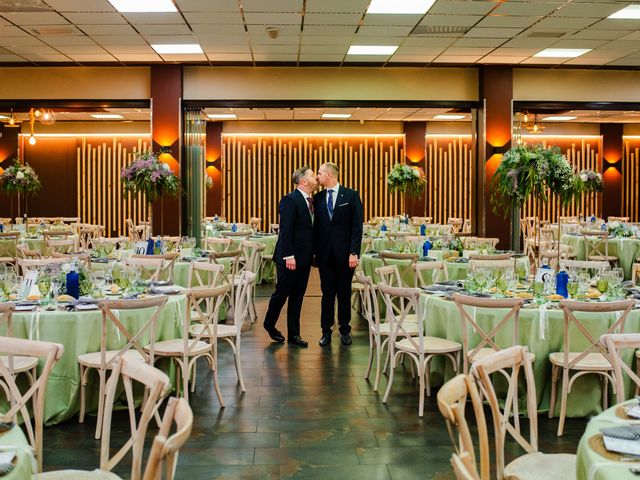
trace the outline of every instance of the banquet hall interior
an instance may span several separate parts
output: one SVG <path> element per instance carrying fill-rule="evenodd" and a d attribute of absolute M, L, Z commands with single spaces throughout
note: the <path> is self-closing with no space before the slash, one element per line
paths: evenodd
<path fill-rule="evenodd" d="M 0 0 L 0 476 L 8 480 L 36 478 L 405 479 L 566 478 L 616 480 L 640 475 L 640 108 L 640 2 L 613 0 Z M 296 337 L 287 329 L 290 304 L 282 309 L 275 331 L 263 322 L 281 287 L 293 279 L 291 256 L 299 272 L 309 271 Z M 313 178 L 334 178 L 340 184 L 334 204 L 327 182 L 306 192 L 309 169 Z M 323 263 L 321 238 L 330 238 L 336 264 Z M 342 296 L 326 279 L 329 271 L 343 282 Z M 336 310 L 332 336 L 320 322 Z M 313 265 L 304 265 L 295 249 L 312 252 Z M 350 312 L 350 332 L 342 326 L 343 306 Z M 286 203 L 299 198 L 295 220 Z M 356 262 L 338 260 L 341 248 Z"/>

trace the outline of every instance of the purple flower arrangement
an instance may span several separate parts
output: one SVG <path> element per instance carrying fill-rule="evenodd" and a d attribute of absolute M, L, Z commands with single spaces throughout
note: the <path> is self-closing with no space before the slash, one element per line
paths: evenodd
<path fill-rule="evenodd" d="M 588 192 L 599 192 L 603 191 L 604 187 L 602 175 L 592 170 L 583 170 L 577 175 L 581 183 L 581 190 Z"/>
<path fill-rule="evenodd" d="M 173 173 L 168 164 L 160 162 L 155 154 L 151 152 L 144 152 L 138 156 L 132 164 L 124 168 L 121 173 L 121 182 L 124 195 L 130 194 L 135 195 L 142 192 L 146 197 L 148 202 L 153 202 L 161 196 L 167 194 L 173 196 L 178 196 L 180 189 L 180 183 L 178 177 Z"/>
<path fill-rule="evenodd" d="M 37 175 L 31 166 L 26 163 L 22 165 L 16 159 L 13 165 L 5 169 L 0 177 L 0 187 L 5 193 L 9 194 L 14 192 L 25 193 L 35 193 L 39 191 L 41 187 L 41 184 Z"/>

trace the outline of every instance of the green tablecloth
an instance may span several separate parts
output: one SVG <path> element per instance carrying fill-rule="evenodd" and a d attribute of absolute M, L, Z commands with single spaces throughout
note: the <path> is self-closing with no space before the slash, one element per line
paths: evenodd
<path fill-rule="evenodd" d="M 17 458 L 14 461 L 14 469 L 9 473 L 2 476 L 3 480 L 28 480 L 32 478 L 32 470 L 36 467 L 34 455 L 26 436 L 21 427 L 17 426 L 6 432 L 0 434 L 0 450 L 4 451 L 15 450 Z"/>
<path fill-rule="evenodd" d="M 64 354 L 54 367 L 50 375 L 47 390 L 47 399 L 45 403 L 44 419 L 46 424 L 55 424 L 70 418 L 79 411 L 79 403 L 80 383 L 77 357 L 81 354 L 100 351 L 101 327 L 102 315 L 100 311 L 67 312 L 63 311 L 36 311 L 32 312 L 16 312 L 13 317 L 13 328 L 15 337 L 62 343 L 65 348 Z M 186 297 L 182 295 L 170 296 L 158 319 L 157 340 L 180 338 L 182 334 L 182 323 L 186 305 Z M 152 310 L 132 312 L 120 311 L 120 320 L 130 332 L 141 328 Z M 94 372 L 87 387 L 87 411 L 97 410 L 97 376 Z M 108 349 L 114 349 L 126 345 L 125 337 L 112 327 L 108 339 Z M 162 368 L 162 362 L 157 364 Z"/>
<path fill-rule="evenodd" d="M 551 381 L 551 365 L 548 359 L 549 353 L 562 351 L 564 326 L 563 313 L 558 309 L 547 309 L 543 315 L 538 307 L 521 309 L 519 324 L 519 344 L 528 346 L 530 351 L 535 354 L 534 372 L 538 397 L 538 410 L 547 412 L 549 408 Z M 460 342 L 462 341 L 461 316 L 454 302 L 443 298 L 424 294 L 421 300 L 427 334 Z M 567 417 L 584 417 L 601 412 L 600 380 L 594 375 L 587 375 L 576 380 L 568 397 Z M 586 328 L 597 338 L 617 319 L 615 313 L 609 314 L 577 314 L 578 318 L 582 319 Z M 476 309 L 476 321 L 487 333 L 507 312 Z M 453 375 L 450 365 L 435 359 L 432 368 L 432 376 L 437 383 L 445 379 Z M 640 310 L 634 310 L 628 315 L 625 327 L 625 332 L 638 332 L 640 327 Z M 502 336 L 498 338 L 498 344 L 502 347 L 511 346 L 512 329 L 501 331 Z M 571 334 L 576 343 L 572 348 L 586 348 L 586 341 L 577 334 Z M 479 337 L 472 336 L 470 341 L 473 348 Z M 559 415 L 560 401 L 558 396 L 555 414 Z"/>
<path fill-rule="evenodd" d="M 384 265 L 382 259 L 373 254 L 363 254 L 361 259 L 362 267 L 364 274 L 371 277 L 375 283 L 379 279 L 375 271 L 375 269 Z M 466 279 L 470 264 L 466 263 L 446 262 L 446 266 L 448 274 L 449 280 L 462 280 Z M 409 260 L 399 260 L 390 262 L 397 265 L 402 279 L 406 286 L 414 287 L 414 273 L 410 266 Z M 524 267 L 529 275 L 529 263 L 526 257 L 517 258 L 517 265 Z M 442 259 L 442 251 L 431 250 L 430 257 L 437 259 Z M 431 274 L 427 273 L 425 278 L 429 284 Z"/>
<path fill-rule="evenodd" d="M 618 256 L 620 265 L 624 270 L 625 281 L 631 279 L 632 266 L 636 258 L 640 257 L 640 239 L 627 238 L 618 237 L 608 239 L 608 251 L 609 255 Z M 567 234 L 561 236 L 561 243 L 572 246 L 573 251 L 576 255 L 577 260 L 586 260 L 586 255 L 584 242 L 584 238 L 580 235 L 571 235 Z"/>
<path fill-rule="evenodd" d="M 256 282 L 257 284 L 274 282 L 275 276 L 275 264 L 272 259 L 268 261 L 262 261 L 257 275 Z M 260 243 L 265 245 L 265 249 L 262 251 L 262 255 L 265 256 L 273 255 L 278 237 L 277 235 L 261 235 L 259 236 L 252 236 L 248 237 L 249 241 Z M 239 243 L 241 241 L 231 237 L 232 241 L 230 249 L 235 249 L 240 248 Z"/>
<path fill-rule="evenodd" d="M 598 435 L 601 428 L 615 427 L 630 423 L 639 423 L 636 421 L 630 421 L 619 418 L 616 414 L 616 410 L 619 406 L 614 406 L 597 416 L 591 419 L 579 443 L 577 453 L 577 463 L 576 472 L 578 480 L 616 480 L 637 479 L 638 477 L 630 472 L 628 468 L 640 468 L 640 457 L 636 462 L 626 461 L 622 462 L 616 461 L 606 458 L 591 448 L 589 441 L 594 435 Z M 635 399 L 631 402 L 636 403 Z"/>

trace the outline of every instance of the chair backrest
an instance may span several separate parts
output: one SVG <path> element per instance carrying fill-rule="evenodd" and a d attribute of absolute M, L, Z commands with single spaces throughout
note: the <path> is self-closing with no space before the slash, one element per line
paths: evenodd
<path fill-rule="evenodd" d="M 154 437 L 144 475 L 142 480 L 161 480 L 163 471 L 165 471 L 164 480 L 173 480 L 178 460 L 178 452 L 188 439 L 191 433 L 193 422 L 193 413 L 186 399 L 171 397 L 168 402 L 158 434 Z M 170 435 L 171 426 L 175 423 L 175 432 Z"/>
<path fill-rule="evenodd" d="M 415 264 L 420 256 L 416 253 L 408 253 L 386 252 L 380 252 L 379 255 L 385 265 L 390 265 L 396 262 L 401 261 L 409 262 L 409 264 Z"/>
<path fill-rule="evenodd" d="M 51 258 L 29 259 L 18 259 L 18 265 L 23 275 L 32 270 L 38 271 L 50 265 L 59 265 L 71 263 L 72 259 L 69 257 L 62 258 Z"/>
<path fill-rule="evenodd" d="M 458 455 L 452 453 L 451 464 L 456 480 L 480 480 L 480 478 L 475 470 L 475 465 L 472 463 L 470 455 L 466 453 Z"/>
<path fill-rule="evenodd" d="M 142 468 L 143 447 L 148 426 L 158 408 L 159 403 L 169 390 L 170 384 L 169 379 L 165 373 L 152 366 L 136 360 L 120 356 L 113 365 L 112 371 L 106 386 L 105 409 L 102 421 L 103 423 L 101 443 L 100 470 L 110 471 L 121 461 L 128 452 L 132 452 L 131 480 L 140 480 Z M 111 455 L 111 424 L 112 415 L 114 404 L 120 392 L 117 387 L 121 379 L 123 383 L 129 415 L 131 436 L 115 454 Z M 135 399 L 133 389 L 135 383 L 143 385 L 147 391 L 141 414 L 137 420 Z"/>
<path fill-rule="evenodd" d="M 279 224 L 276 224 L 274 223 L 270 225 L 270 232 L 276 234 L 280 233 L 279 232 Z"/>
<path fill-rule="evenodd" d="M 498 352 L 502 348 L 498 345 L 497 336 L 512 323 L 512 334 L 508 345 L 514 345 L 518 343 L 519 335 L 519 312 L 525 300 L 519 298 L 510 298 L 500 299 L 475 297 L 456 293 L 453 298 L 461 316 L 463 359 L 463 371 L 467 374 L 469 363 L 475 361 L 475 358 L 483 348 L 490 348 Z M 477 319 L 478 313 L 482 314 L 482 310 L 491 310 L 497 323 L 489 328 L 481 327 Z M 469 327 L 479 338 L 478 343 L 472 348 L 470 347 L 469 334 Z M 505 315 L 498 321 L 499 316 L 497 310 Z M 466 307 L 471 307 L 471 315 Z"/>
<path fill-rule="evenodd" d="M 208 237 L 204 239 L 204 246 L 206 250 L 215 251 L 227 251 L 230 249 L 232 241 L 230 238 L 212 237 Z"/>
<path fill-rule="evenodd" d="M 631 280 L 633 285 L 636 286 L 639 284 L 640 278 L 640 263 L 634 263 L 632 266 Z"/>
<path fill-rule="evenodd" d="M 45 243 L 49 254 L 55 253 L 59 253 L 68 254 L 77 251 L 77 242 L 75 238 L 64 238 L 58 239 L 50 237 L 45 237 Z"/>
<path fill-rule="evenodd" d="M 54 365 L 63 356 L 64 348 L 62 344 L 4 337 L 0 337 L 0 353 L 8 357 L 7 362 L 0 362 L 0 374 L 2 378 L 2 386 L 10 402 L 10 409 L 0 416 L 1 421 L 12 421 L 17 424 L 17 414 L 20 413 L 31 446 L 35 452 L 38 468 L 38 472 L 42 472 L 42 454 L 44 409 L 48 377 Z M 13 356 L 23 356 L 38 357 L 43 363 L 37 380 L 29 387 L 27 391 L 23 394 L 16 384 L 13 363 Z M 33 398 L 33 426 L 27 404 Z"/>
<path fill-rule="evenodd" d="M 180 255 L 176 252 L 156 255 L 132 255 L 125 260 L 126 264 L 139 267 L 145 273 L 149 276 L 149 280 L 153 281 L 164 280 L 172 281 L 175 262 Z"/>
<path fill-rule="evenodd" d="M 564 333 L 563 340 L 564 366 L 568 369 L 572 369 L 574 365 L 586 357 L 589 353 L 599 352 L 612 363 L 607 350 L 599 341 L 600 335 L 614 333 L 623 333 L 626 320 L 629 313 L 635 306 L 635 299 L 597 303 L 568 300 L 559 301 L 564 314 Z M 612 314 L 616 321 L 606 322 L 606 314 L 597 325 L 602 325 L 601 331 L 593 336 L 594 325 L 585 326 L 583 321 L 574 315 L 579 312 L 583 313 Z M 586 347 L 575 348 L 575 342 L 572 343 L 572 335 L 574 331 L 578 333 L 582 344 L 586 341 Z M 570 352 L 578 353 L 569 360 Z"/>
<path fill-rule="evenodd" d="M 603 273 L 606 269 L 610 267 L 609 263 L 605 261 L 591 261 L 569 260 L 564 260 L 560 259 L 560 268 L 568 270 L 572 269 L 591 270 L 595 270 L 599 274 Z"/>
<path fill-rule="evenodd" d="M 96 225 L 81 225 L 79 231 L 79 239 L 80 249 L 86 250 L 95 247 L 94 243 L 100 236 L 103 227 Z"/>
<path fill-rule="evenodd" d="M 0 257 L 10 257 L 15 259 L 18 256 L 17 249 L 19 237 L 19 232 L 7 232 L 5 233 L 0 233 Z"/>
<path fill-rule="evenodd" d="M 251 217 L 249 221 L 249 224 L 254 232 L 256 232 L 260 230 L 261 222 L 262 224 L 262 219 L 258 217 Z"/>
<path fill-rule="evenodd" d="M 212 262 L 218 264 L 222 265 L 226 267 L 225 263 L 225 259 L 229 260 L 228 271 L 229 275 L 235 276 L 238 272 L 238 268 L 239 260 L 241 256 L 242 252 L 239 248 L 235 250 L 230 250 L 223 252 L 216 252 L 214 251 L 210 252 L 209 256 Z"/>
<path fill-rule="evenodd" d="M 165 296 L 158 296 L 141 299 L 113 300 L 103 300 L 97 304 L 102 312 L 101 333 L 100 368 L 104 370 L 109 368 L 131 348 L 135 348 L 147 363 L 152 364 L 155 354 L 155 347 L 157 323 L 160 314 L 169 298 Z M 152 309 L 142 326 L 135 332 L 130 332 L 120 320 L 120 316 L 129 311 Z M 107 359 L 108 332 L 113 331 L 112 324 L 116 331 L 123 335 L 123 340 L 127 343 L 112 357 Z"/>
<path fill-rule="evenodd" d="M 190 271 L 188 281 L 188 288 L 199 287 L 206 287 L 210 288 L 218 286 L 220 284 L 224 274 L 225 266 L 209 262 L 199 261 L 192 261 L 190 264 Z"/>
<path fill-rule="evenodd" d="M 582 230 L 582 236 L 584 240 L 585 257 L 588 261 L 593 256 L 608 256 L 608 231 L 592 230 Z"/>
<path fill-rule="evenodd" d="M 640 378 L 637 373 L 630 368 L 621 356 L 623 350 L 633 349 L 634 351 L 640 348 L 640 334 L 636 333 L 621 333 L 619 334 L 605 334 L 600 337 L 600 343 L 607 348 L 608 355 L 614 369 L 615 388 L 617 403 L 625 402 L 626 398 L 624 390 L 625 386 L 625 380 L 623 370 L 636 385 L 640 388 Z"/>
<path fill-rule="evenodd" d="M 432 217 L 422 217 L 415 216 L 411 217 L 411 219 L 413 226 L 418 226 L 424 224 L 430 224 L 432 221 Z"/>
<path fill-rule="evenodd" d="M 538 451 L 537 403 L 534 377 L 530 354 L 525 346 L 516 345 L 478 360 L 473 364 L 471 374 L 475 378 L 483 396 L 488 400 L 492 414 L 494 430 L 494 446 L 496 461 L 496 473 L 499 480 L 504 478 L 505 461 L 504 457 L 505 441 L 507 433 L 528 453 L 533 453 Z M 518 409 L 518 392 L 520 370 L 524 371 L 526 386 L 527 411 L 529 423 L 529 439 L 525 438 L 521 432 Z M 491 375 L 497 372 L 504 372 L 509 370 L 507 395 L 502 409 L 495 391 Z M 512 415 L 514 420 L 511 424 Z"/>
<path fill-rule="evenodd" d="M 511 253 L 504 253 L 500 254 L 472 254 L 468 256 L 470 260 L 490 262 L 497 262 L 505 260 L 509 260 L 513 257 Z"/>
<path fill-rule="evenodd" d="M 470 258 L 469 263 L 469 269 L 474 272 L 480 268 L 497 269 L 510 270 L 515 271 L 515 263 L 512 258 L 500 259 L 487 259 L 488 256 L 482 256 L 482 259 L 478 258 Z"/>
<path fill-rule="evenodd" d="M 253 300 L 252 295 L 252 286 L 255 285 L 256 277 L 256 273 L 245 270 L 240 273 L 238 284 L 235 288 L 234 294 L 235 294 L 233 315 L 234 319 L 234 323 L 239 333 L 245 320 L 250 313 L 250 306 Z"/>
<path fill-rule="evenodd" d="M 433 262 L 420 262 L 412 264 L 412 268 L 415 274 L 414 287 L 425 287 L 429 285 L 424 275 L 425 272 L 431 272 L 431 283 L 434 283 L 438 281 L 444 281 L 448 280 L 448 271 L 444 262 L 440 261 L 435 261 Z"/>
<path fill-rule="evenodd" d="M 481 398 L 474 380 L 468 375 L 460 374 L 443 384 L 437 394 L 437 404 L 440 412 L 445 419 L 450 438 L 457 455 L 467 457 L 466 466 L 472 475 L 470 478 L 486 480 L 490 479 L 490 461 L 488 431 Z M 479 474 L 473 440 L 465 412 L 465 408 L 469 402 L 472 407 L 476 426 L 480 459 Z"/>
<path fill-rule="evenodd" d="M 361 273 L 356 273 L 355 276 L 356 281 L 362 284 L 364 288 L 362 297 L 362 309 L 364 316 L 367 321 L 369 326 L 369 330 L 379 335 L 380 317 L 378 299 L 376 292 L 376 288 L 371 278 Z"/>
<path fill-rule="evenodd" d="M 418 334 L 416 338 L 412 336 L 411 329 L 407 329 L 408 319 L 409 315 L 415 313 L 415 317 L 420 321 L 422 318 L 422 308 L 419 300 L 420 294 L 420 289 L 412 288 L 393 287 L 381 282 L 376 285 L 385 303 L 387 315 L 386 319 L 390 326 L 390 333 L 388 345 L 389 351 L 389 358 L 393 358 L 394 354 L 396 338 L 403 337 L 407 339 L 411 345 L 416 351 L 421 358 L 424 355 L 425 349 L 424 337 L 422 328 L 418 328 Z"/>
<path fill-rule="evenodd" d="M 463 223 L 463 218 L 449 217 L 447 223 L 447 224 L 452 226 L 454 233 L 457 232 L 462 229 Z"/>
<path fill-rule="evenodd" d="M 378 276 L 380 281 L 390 286 L 402 287 L 403 283 L 398 269 L 398 266 L 394 264 L 395 265 L 387 265 L 382 267 L 378 267 L 374 270 Z"/>
<path fill-rule="evenodd" d="M 26 245 L 17 245 L 16 250 L 18 259 L 37 259 L 42 258 L 41 252 L 37 250 L 33 250 L 29 249 Z"/>
<path fill-rule="evenodd" d="M 190 356 L 191 348 L 197 346 L 197 342 L 204 338 L 208 338 L 213 339 L 217 338 L 217 328 L 219 316 L 219 311 L 230 288 L 230 284 L 225 284 L 214 288 L 202 287 L 194 288 L 188 291 L 187 295 L 188 307 L 185 312 L 183 324 L 183 351 L 186 356 Z M 203 325 L 197 334 L 190 334 L 190 330 L 193 320 Z M 196 317 L 192 319 L 192 311 L 196 313 Z"/>
<path fill-rule="evenodd" d="M 265 244 L 246 240 L 241 242 L 241 247 L 245 261 L 245 265 L 244 270 L 252 272 L 257 274 L 261 264 L 261 255 L 265 248 Z"/>
<path fill-rule="evenodd" d="M 72 253 L 68 254 L 64 253 L 52 252 L 52 258 L 58 258 L 65 259 L 69 262 L 73 262 L 75 260 L 83 264 L 86 268 L 90 269 L 91 263 L 91 258 L 89 253 Z"/>

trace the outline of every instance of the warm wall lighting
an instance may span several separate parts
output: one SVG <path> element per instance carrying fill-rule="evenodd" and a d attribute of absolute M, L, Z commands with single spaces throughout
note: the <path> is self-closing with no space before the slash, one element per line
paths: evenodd
<path fill-rule="evenodd" d="M 37 141 L 35 136 L 32 134 L 30 135 L 29 136 L 28 143 L 31 145 L 35 145 Z"/>
<path fill-rule="evenodd" d="M 382 138 L 403 138 L 405 134 L 364 134 L 328 133 L 257 133 L 223 133 L 221 137 L 297 137 L 333 137 L 340 138 L 338 137 L 353 138 L 373 137 Z"/>
<path fill-rule="evenodd" d="M 3 120 L 11 118 L 9 117 L 4 115 L 0 115 L 0 120 Z"/>
<path fill-rule="evenodd" d="M 545 117 L 541 120 L 546 121 L 568 121 L 577 119 L 577 117 L 575 116 L 547 116 L 549 117 Z"/>
<path fill-rule="evenodd" d="M 202 54 L 203 50 L 199 44 L 152 44 L 151 47 L 159 54 Z"/>
<path fill-rule="evenodd" d="M 439 114 L 434 117 L 434 119 L 439 120 L 458 120 L 466 118 L 464 114 Z"/>
<path fill-rule="evenodd" d="M 160 146 L 159 151 L 160 154 L 171 154 L 172 152 L 172 150 L 170 146 Z"/>
<path fill-rule="evenodd" d="M 367 10 L 367 14 L 425 14 L 432 6 L 435 2 L 435 0 L 372 0 Z"/>
<path fill-rule="evenodd" d="M 211 119 L 218 120 L 237 120 L 237 118 L 236 114 L 232 113 L 226 113 L 224 114 L 208 114 L 207 117 Z"/>
<path fill-rule="evenodd" d="M 121 115 L 117 114 L 91 114 L 91 117 L 97 119 L 121 119 L 125 118 Z"/>
<path fill-rule="evenodd" d="M 125 13 L 153 13 L 176 12 L 177 10 L 172 0 L 108 0 L 114 8 L 120 12 Z"/>

